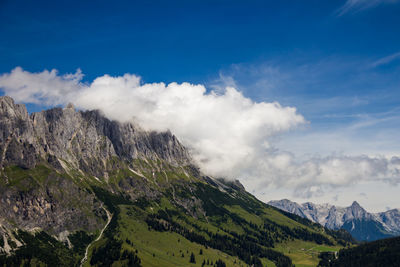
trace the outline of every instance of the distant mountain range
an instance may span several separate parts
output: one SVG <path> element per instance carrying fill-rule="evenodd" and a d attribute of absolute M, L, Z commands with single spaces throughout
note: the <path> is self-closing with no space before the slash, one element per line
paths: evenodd
<path fill-rule="evenodd" d="M 389 210 L 385 212 L 375 213 L 369 213 L 355 201 L 348 207 L 339 207 L 329 204 L 316 204 L 309 202 L 299 204 L 286 199 L 281 200 L 276 200 L 268 202 L 268 204 L 284 211 L 292 213 L 320 224 L 330 229 L 345 229 L 356 239 L 360 241 L 371 241 L 400 235 L 400 209 L 395 209 Z"/>

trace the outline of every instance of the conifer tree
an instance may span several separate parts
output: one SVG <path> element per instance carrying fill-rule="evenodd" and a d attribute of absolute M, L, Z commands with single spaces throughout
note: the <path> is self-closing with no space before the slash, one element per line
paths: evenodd
<path fill-rule="evenodd" d="M 190 258 L 190 261 L 188 262 L 192 263 L 196 263 L 195 256 L 192 251 Z"/>

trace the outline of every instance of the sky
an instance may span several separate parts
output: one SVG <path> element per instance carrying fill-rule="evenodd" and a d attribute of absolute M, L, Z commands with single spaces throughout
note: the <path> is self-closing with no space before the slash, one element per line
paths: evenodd
<path fill-rule="evenodd" d="M 247 189 L 263 201 L 286 198 L 300 202 L 309 201 L 347 206 L 356 200 L 369 211 L 377 212 L 400 207 L 400 136 L 400 26 L 400 0 L 285 1 L 27 1 L 0 0 L 0 93 L 12 96 L 17 102 L 27 104 L 29 113 L 73 102 L 78 109 L 101 109 L 108 118 L 124 121 L 136 121 L 146 129 L 161 131 L 169 129 L 190 149 L 194 158 L 203 171 L 218 177 L 240 180 Z"/>

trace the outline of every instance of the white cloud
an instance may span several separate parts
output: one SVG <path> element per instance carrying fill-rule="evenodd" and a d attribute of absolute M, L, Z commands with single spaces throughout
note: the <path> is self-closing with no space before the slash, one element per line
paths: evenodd
<path fill-rule="evenodd" d="M 371 157 L 362 155 L 358 156 L 334 155 L 322 157 L 315 156 L 301 161 L 292 154 L 287 152 L 276 151 L 274 152 L 265 154 L 260 158 L 254 160 L 242 174 L 247 175 L 248 179 L 244 181 L 250 188 L 255 188 L 256 192 L 272 186 L 278 187 L 293 188 L 295 197 L 308 198 L 315 196 L 321 196 L 327 191 L 337 188 L 347 187 L 361 182 L 374 181 L 396 185 L 400 183 L 400 165 L 399 158 L 395 157 L 389 158 L 381 156 Z M 264 180 L 259 178 L 264 176 Z"/>
<path fill-rule="evenodd" d="M 397 190 L 400 176 L 398 172 L 399 165 L 390 160 L 400 154 L 400 144 L 398 138 L 400 113 L 398 108 L 392 104 L 398 97 L 398 70 L 384 75 L 376 72 L 370 65 L 370 60 L 349 58 L 329 57 L 317 61 L 308 59 L 303 62 L 288 63 L 275 60 L 258 64 L 244 64 L 234 65 L 221 71 L 224 75 L 221 84 L 229 77 L 237 86 L 256 99 L 275 99 L 286 105 L 295 105 L 298 109 L 311 123 L 302 126 L 293 131 L 276 136 L 269 142 L 280 150 L 271 150 L 258 158 L 267 160 L 253 165 L 247 172 L 253 174 L 243 181 L 248 189 L 262 200 L 267 201 L 286 197 L 303 203 L 305 198 L 316 203 L 335 202 L 339 205 L 348 206 L 355 200 L 359 201 L 358 192 L 366 192 L 369 200 L 363 200 L 363 204 L 376 211 L 382 210 L 386 205 L 397 206 L 400 200 Z M 287 169 L 274 163 L 274 158 L 286 153 Z M 364 165 L 372 166 L 377 172 L 357 172 Z M 328 164 L 334 159 L 339 162 L 337 170 Z M 374 165 L 375 160 L 387 163 L 389 167 Z M 335 173 L 340 173 L 343 178 L 334 178 Z"/>
<path fill-rule="evenodd" d="M 0 76 L 0 87 L 17 101 L 53 105 L 64 105 L 70 102 L 83 109 L 101 109 L 111 119 L 126 121 L 134 120 L 144 128 L 159 131 L 169 129 L 191 150 L 194 157 L 204 171 L 212 175 L 240 179 L 250 191 L 259 192 L 264 188 L 289 188 L 295 192 L 296 196 L 308 197 L 321 195 L 327 188 L 344 187 L 364 181 L 378 181 L 399 184 L 400 162 L 399 158 L 335 155 L 320 157 L 315 156 L 301 160 L 291 153 L 274 148 L 274 137 L 306 123 L 305 119 L 297 113 L 295 108 L 282 106 L 276 102 L 255 102 L 243 96 L 241 92 L 231 87 L 208 92 L 204 86 L 187 83 L 177 84 L 151 83 L 143 84 L 138 76 L 127 74 L 116 77 L 106 75 L 96 78 L 92 83 L 82 83 L 82 73 L 78 70 L 75 74 L 59 75 L 56 70 L 33 73 L 18 68 Z"/>
<path fill-rule="evenodd" d="M 85 109 L 101 109 L 108 118 L 124 121 L 135 120 L 144 128 L 160 131 L 169 129 L 191 148 L 196 159 L 205 170 L 219 176 L 225 176 L 234 175 L 249 158 L 253 158 L 262 149 L 260 143 L 268 147 L 268 139 L 272 136 L 290 129 L 305 122 L 304 118 L 296 112 L 295 108 L 283 107 L 278 103 L 257 103 L 245 97 L 238 91 L 232 87 L 228 87 L 222 92 L 218 93 L 214 91 L 207 92 L 205 87 L 201 85 L 171 83 L 167 85 L 163 83 L 142 84 L 139 76 L 127 74 L 117 77 L 105 75 L 97 78 L 90 84 L 85 84 L 81 82 L 83 75 L 79 70 L 76 74 L 58 75 L 56 70 L 33 73 L 17 68 L 8 73 L 0 76 L 0 85 L 7 94 L 13 97 L 19 102 L 43 103 L 55 105 L 73 102 L 77 107 Z"/>
<path fill-rule="evenodd" d="M 8 74 L 7 73 L 0 75 L 0 87 L 3 88 L 6 94 L 11 93 L 14 99 L 19 102 L 33 103 L 37 104 L 54 105 L 63 104 L 65 100 L 73 97 L 73 94 L 83 86 L 81 83 L 83 76 L 82 72 L 78 69 L 75 74 L 68 74 L 60 76 L 57 70 L 45 71 L 38 73 L 32 73 L 25 71 L 21 68 L 17 67 Z"/>

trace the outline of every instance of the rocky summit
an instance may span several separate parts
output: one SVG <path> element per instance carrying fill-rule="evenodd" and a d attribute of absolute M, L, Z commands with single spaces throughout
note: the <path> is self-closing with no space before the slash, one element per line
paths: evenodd
<path fill-rule="evenodd" d="M 2 156 L 0 166 L 17 165 L 24 168 L 34 168 L 44 157 L 53 167 L 61 169 L 67 164 L 74 168 L 78 168 L 100 178 L 106 178 L 108 170 L 116 166 L 107 166 L 107 161 L 115 157 L 128 161 L 139 158 L 145 158 L 153 160 L 161 159 L 173 165 L 190 164 L 190 158 L 188 152 L 170 132 L 159 133 L 153 132 L 147 132 L 130 123 L 122 123 L 108 120 L 98 111 L 76 111 L 72 104 L 64 108 L 55 108 L 29 115 L 24 105 L 14 103 L 12 98 L 5 96 L 0 99 L 0 126 L 2 131 L 0 137 Z"/>
<path fill-rule="evenodd" d="M 318 262 L 318 252 L 324 250 L 336 250 L 355 241 L 346 232 L 330 230 L 303 218 L 282 211 L 263 203 L 247 192 L 237 180 L 217 179 L 202 173 L 190 157 L 190 153 L 171 132 L 156 132 L 146 131 L 133 123 L 122 123 L 108 119 L 99 111 L 77 111 L 72 104 L 64 108 L 55 108 L 40 112 L 29 114 L 25 106 L 14 102 L 12 98 L 5 96 L 0 98 L 0 266 L 185 266 L 189 264 L 225 266 L 291 266 L 304 258 L 316 266 Z"/>

